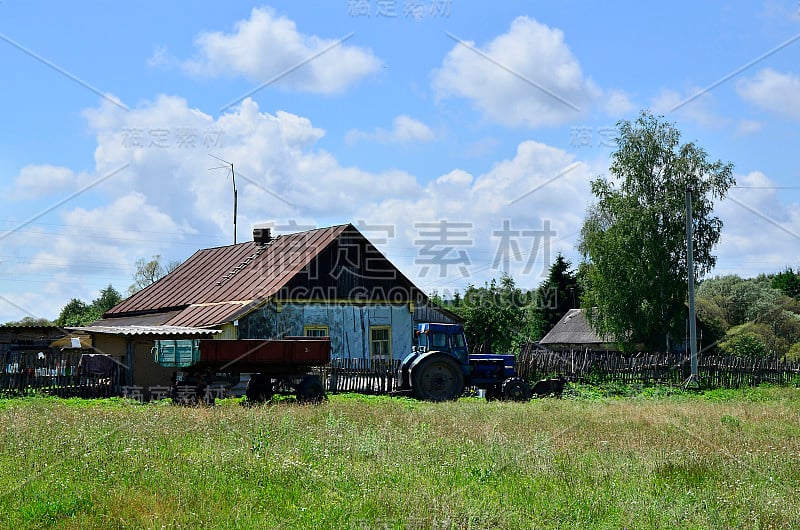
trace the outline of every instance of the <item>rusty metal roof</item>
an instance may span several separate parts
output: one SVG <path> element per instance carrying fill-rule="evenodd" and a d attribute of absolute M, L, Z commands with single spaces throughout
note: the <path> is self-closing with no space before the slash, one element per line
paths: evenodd
<path fill-rule="evenodd" d="M 167 324 L 169 320 L 173 318 L 181 312 L 181 310 L 172 310 L 174 311 L 156 312 L 131 316 L 121 316 L 109 319 L 103 318 L 93 322 L 88 326 L 154 326 Z"/>
<path fill-rule="evenodd" d="M 352 225 L 346 224 L 275 237 L 265 245 L 259 245 L 252 241 L 228 246 L 199 250 L 168 275 L 130 297 L 104 314 L 103 323 L 119 318 L 155 312 L 177 311 L 163 324 L 194 327 L 208 326 L 230 321 L 247 312 L 262 301 L 275 294 L 346 230 Z"/>
<path fill-rule="evenodd" d="M 191 305 L 179 313 L 165 324 L 170 325 L 181 325 L 197 327 L 212 326 L 220 323 L 229 322 L 248 312 L 252 309 L 252 303 L 232 302 L 230 303 L 221 303 L 209 305 Z"/>

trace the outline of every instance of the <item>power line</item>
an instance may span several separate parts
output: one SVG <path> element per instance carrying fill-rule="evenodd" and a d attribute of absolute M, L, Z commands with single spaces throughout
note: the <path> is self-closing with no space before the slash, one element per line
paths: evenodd
<path fill-rule="evenodd" d="M 137 243 L 160 243 L 167 244 L 171 246 L 179 245 L 196 247 L 192 242 L 185 241 L 162 239 L 144 239 L 140 238 L 112 236 L 104 234 L 78 233 L 72 233 L 68 232 L 55 234 L 45 231 L 29 231 L 20 234 L 28 237 L 35 236 L 40 236 L 43 238 L 56 236 L 65 237 L 71 239 L 90 239 L 102 243 L 112 242 L 116 241 L 120 242 Z M 0 235 L 4 232 L 0 230 Z M 7 235 L 11 235 L 10 231 Z"/>
<path fill-rule="evenodd" d="M 74 228 L 97 229 L 97 226 L 89 225 L 85 225 L 66 223 L 32 222 L 27 226 L 42 226 L 65 227 Z M 163 231 L 149 230 L 125 228 L 126 231 L 136 233 L 143 233 L 162 234 L 175 235 L 176 231 Z M 184 235 L 188 237 L 215 237 L 214 235 L 201 233 L 185 233 Z M 0 219 L 0 223 L 16 224 L 19 221 L 15 219 Z"/>

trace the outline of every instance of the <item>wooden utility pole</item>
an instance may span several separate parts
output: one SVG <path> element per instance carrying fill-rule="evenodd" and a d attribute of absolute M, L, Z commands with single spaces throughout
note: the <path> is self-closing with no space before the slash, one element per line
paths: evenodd
<path fill-rule="evenodd" d="M 686 193 L 686 222 L 687 256 L 688 294 L 689 316 L 689 339 L 691 366 L 691 373 L 684 386 L 699 386 L 698 371 L 697 349 L 696 326 L 695 296 L 693 252 L 693 228 L 692 205 L 692 188 L 687 186 Z"/>

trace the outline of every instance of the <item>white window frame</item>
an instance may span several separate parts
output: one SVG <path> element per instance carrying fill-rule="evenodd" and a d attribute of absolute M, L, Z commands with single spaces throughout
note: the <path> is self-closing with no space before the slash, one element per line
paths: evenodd
<path fill-rule="evenodd" d="M 392 360 L 392 349 L 391 326 L 385 325 L 381 325 L 379 326 L 370 326 L 369 331 L 369 338 L 370 358 L 376 360 Z M 379 354 L 375 353 L 375 347 L 377 342 L 386 342 L 386 352 Z M 386 339 L 375 340 L 373 334 L 376 331 L 386 331 Z"/>

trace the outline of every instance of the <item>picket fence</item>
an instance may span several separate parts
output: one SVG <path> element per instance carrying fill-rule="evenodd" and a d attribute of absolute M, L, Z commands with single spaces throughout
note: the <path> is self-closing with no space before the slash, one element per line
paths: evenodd
<path fill-rule="evenodd" d="M 377 360 L 354 358 L 356 359 L 333 359 L 330 364 L 319 368 L 318 372 L 327 392 L 332 393 L 350 392 L 368 394 L 387 394 L 395 390 L 396 384 L 396 375 L 400 366 L 400 360 Z"/>

